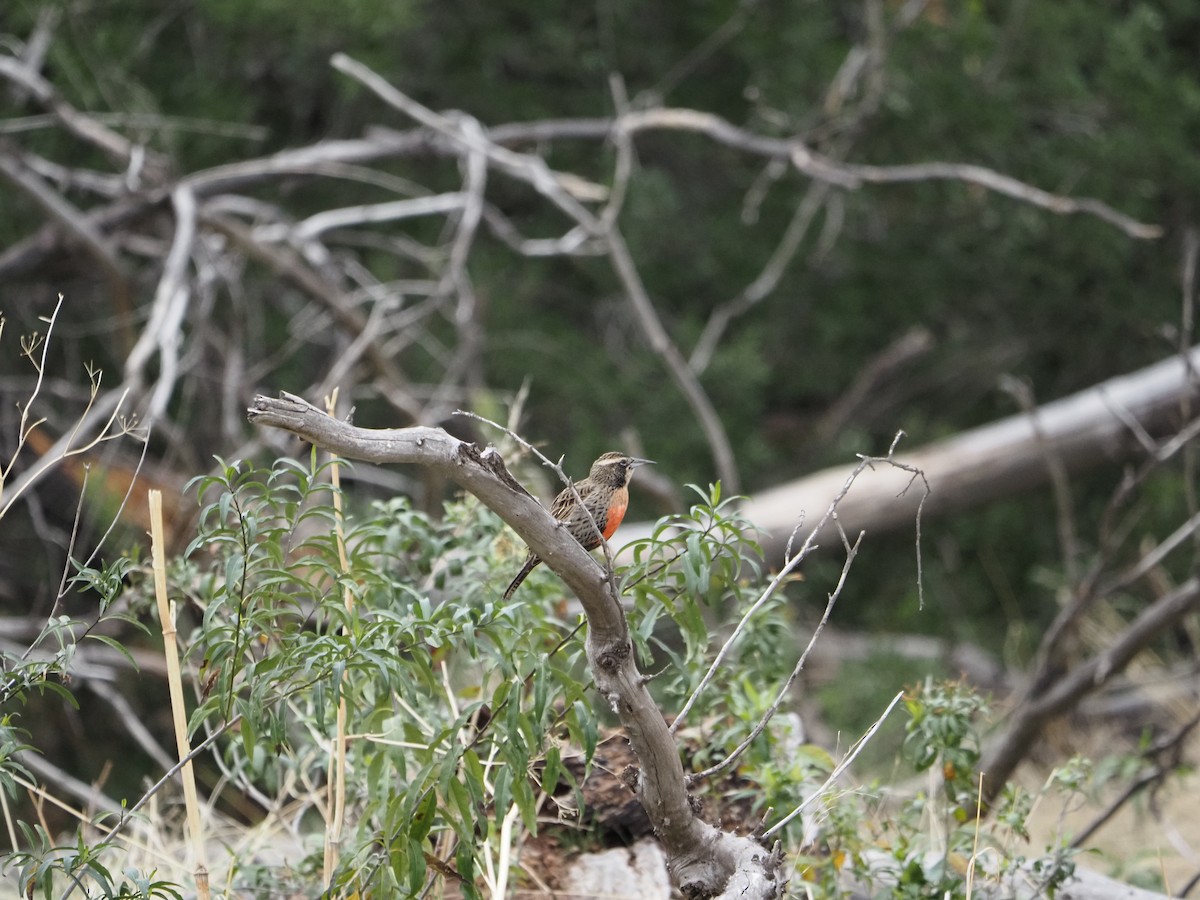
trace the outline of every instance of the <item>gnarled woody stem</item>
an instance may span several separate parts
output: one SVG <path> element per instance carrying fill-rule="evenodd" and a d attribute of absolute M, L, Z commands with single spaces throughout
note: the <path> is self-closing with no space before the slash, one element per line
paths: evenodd
<path fill-rule="evenodd" d="M 301 398 L 286 393 L 277 399 L 256 396 L 247 414 L 252 423 L 283 429 L 342 457 L 380 463 L 411 463 L 430 467 L 468 491 L 501 517 L 566 584 L 580 601 L 588 621 L 587 654 L 597 688 L 619 718 L 642 768 L 629 778 L 666 852 L 672 877 L 686 897 L 737 897 L 753 900 L 779 897 L 782 887 L 776 877 L 781 861 L 779 850 L 769 851 L 751 839 L 724 833 L 701 820 L 692 808 L 677 747 L 636 666 L 624 613 L 608 588 L 608 573 L 509 474 L 498 454 L 461 441 L 438 428 L 363 429 L 329 416 Z"/>

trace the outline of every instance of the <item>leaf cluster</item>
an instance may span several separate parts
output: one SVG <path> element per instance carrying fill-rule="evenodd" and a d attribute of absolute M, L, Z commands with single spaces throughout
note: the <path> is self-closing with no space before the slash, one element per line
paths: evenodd
<path fill-rule="evenodd" d="M 499 520 L 472 501 L 452 503 L 437 522 L 401 498 L 374 505 L 365 515 L 341 521 L 322 479 L 330 465 L 283 463 L 264 473 L 236 463 L 195 484 L 206 502 L 197 537 L 175 575 L 198 619 L 188 649 L 204 693 L 190 720 L 194 731 L 237 717 L 239 738 L 224 749 L 229 777 L 282 803 L 294 781 L 321 783 L 328 760 L 322 750 L 342 704 L 349 734 L 347 767 L 357 792 L 347 813 L 351 834 L 336 883 L 345 888 L 419 892 L 427 876 L 427 856 L 438 852 L 469 886 L 484 867 L 478 829 L 488 835 L 513 808 L 533 834 L 549 793 L 538 788 L 539 778 L 550 779 L 549 794 L 563 773 L 556 743 L 562 741 L 590 755 L 597 737 L 579 675 L 581 649 L 563 643 L 571 628 L 551 603 L 527 595 L 521 604 L 500 607 L 495 589 Z"/>
<path fill-rule="evenodd" d="M 183 655 L 196 695 L 188 729 L 195 735 L 219 735 L 214 761 L 229 788 L 258 806 L 264 818 L 289 810 L 307 850 L 284 867 L 246 854 L 234 859 L 226 880 L 233 890 L 288 889 L 306 896 L 321 879 L 321 840 L 334 826 L 327 789 L 334 741 L 346 740 L 346 807 L 338 826 L 340 860 L 324 887 L 339 892 L 413 897 L 444 877 L 470 898 L 494 889 L 515 828 L 531 838 L 547 827 L 580 828 L 581 790 L 605 720 L 588 689 L 578 631 L 552 575 L 531 579 L 519 602 L 500 606 L 497 590 L 523 555 L 493 515 L 473 500 L 457 500 L 436 520 L 400 498 L 344 514 L 333 502 L 332 474 L 344 461 L 319 462 L 315 454 L 308 461 L 282 460 L 266 471 L 235 460 L 191 485 L 201 504 L 197 537 L 170 568 Z M 938 791 L 918 793 L 893 811 L 879 786 L 829 789 L 834 757 L 804 741 L 799 719 L 780 713 L 729 774 L 708 786 L 706 797 L 716 815 L 738 814 L 748 826 L 776 810 L 811 804 L 781 835 L 794 852 L 798 883 L 810 897 L 836 897 L 849 884 L 876 884 L 882 897 L 968 897 L 972 877 L 998 878 L 1026 866 L 1053 892 L 1073 871 L 1074 851 L 1064 845 L 1031 862 L 1012 847 L 1011 835 L 1026 840 L 1032 795 L 1008 787 L 984 831 L 970 809 L 987 702 L 961 684 L 929 681 L 907 694 L 904 754 L 915 770 L 932 772 Z M 761 604 L 737 642 L 729 643 L 726 623 L 762 599 L 757 545 L 735 502 L 711 485 L 684 514 L 662 520 L 651 537 L 634 545 L 632 565 L 619 572 L 638 654 L 647 667 L 663 661 L 654 689 L 665 710 L 676 709 L 710 676 L 680 736 L 694 771 L 724 758 L 771 706 L 772 686 L 786 676 L 795 642 L 782 604 Z M 63 884 L 86 886 L 92 897 L 179 898 L 180 889 L 151 870 L 112 871 L 118 844 L 81 827 L 71 843 L 57 843 L 44 827 L 21 821 L 21 849 L 7 863 L 29 889 L 50 897 Z M 98 593 L 100 615 L 111 615 L 117 595 L 137 610 L 140 585 L 128 560 L 102 571 L 80 567 L 77 578 Z M 9 717 L 0 736 L 0 786 L 10 798 L 31 775 L 14 755 L 28 748 Z M 1088 789 L 1095 773 L 1129 773 L 1126 769 L 1077 763 L 1060 771 L 1047 788 L 1072 793 Z M 51 628 L 68 660 L 76 634 L 53 622 Z M 945 840 L 930 842 L 925 822 L 938 818 Z M 971 876 L 984 848 L 999 861 Z M 708 673 L 718 647 L 727 662 Z M 38 688 L 49 675 L 28 674 Z"/>

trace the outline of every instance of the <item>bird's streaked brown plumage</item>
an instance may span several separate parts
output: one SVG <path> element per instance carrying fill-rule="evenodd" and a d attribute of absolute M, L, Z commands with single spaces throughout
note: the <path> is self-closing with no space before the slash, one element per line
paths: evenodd
<path fill-rule="evenodd" d="M 571 534 L 585 549 L 592 550 L 611 537 L 623 519 L 628 505 L 628 485 L 634 469 L 652 461 L 635 458 L 619 452 L 606 452 L 593 463 L 588 477 L 574 485 L 574 491 L 569 487 L 560 492 L 553 502 L 550 511 L 554 518 L 564 523 Z M 530 550 L 522 567 L 504 593 L 504 599 L 509 599 L 529 574 L 542 561 Z"/>

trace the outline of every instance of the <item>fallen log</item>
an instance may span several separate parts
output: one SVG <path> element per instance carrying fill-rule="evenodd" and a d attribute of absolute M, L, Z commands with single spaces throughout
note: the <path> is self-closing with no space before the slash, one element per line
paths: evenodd
<path fill-rule="evenodd" d="M 1177 431 L 1187 416 L 1188 403 L 1200 395 L 1200 349 L 1198 345 L 1187 353 L 1112 379 L 1060 400 L 907 451 L 902 440 L 893 460 L 923 472 L 929 488 L 909 471 L 883 463 L 864 470 L 837 506 L 837 517 L 851 538 L 862 529 L 874 534 L 913 526 L 920 506 L 923 520 L 946 516 L 1046 484 L 1056 464 L 1067 474 L 1153 452 L 1152 439 Z M 816 523 L 845 486 L 857 463 L 825 469 L 752 495 L 743 507 L 744 516 L 758 529 L 768 561 L 781 561 L 790 535 L 800 522 Z M 629 523 L 622 528 L 621 537 L 630 541 L 650 535 L 650 523 Z"/>

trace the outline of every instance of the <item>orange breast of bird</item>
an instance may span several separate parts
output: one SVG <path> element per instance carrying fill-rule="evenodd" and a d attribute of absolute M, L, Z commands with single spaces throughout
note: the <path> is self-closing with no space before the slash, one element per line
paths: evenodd
<path fill-rule="evenodd" d="M 615 491 L 609 505 L 602 530 L 602 534 L 605 540 L 611 538 L 623 520 L 628 504 L 629 494 L 627 488 L 621 488 Z"/>

